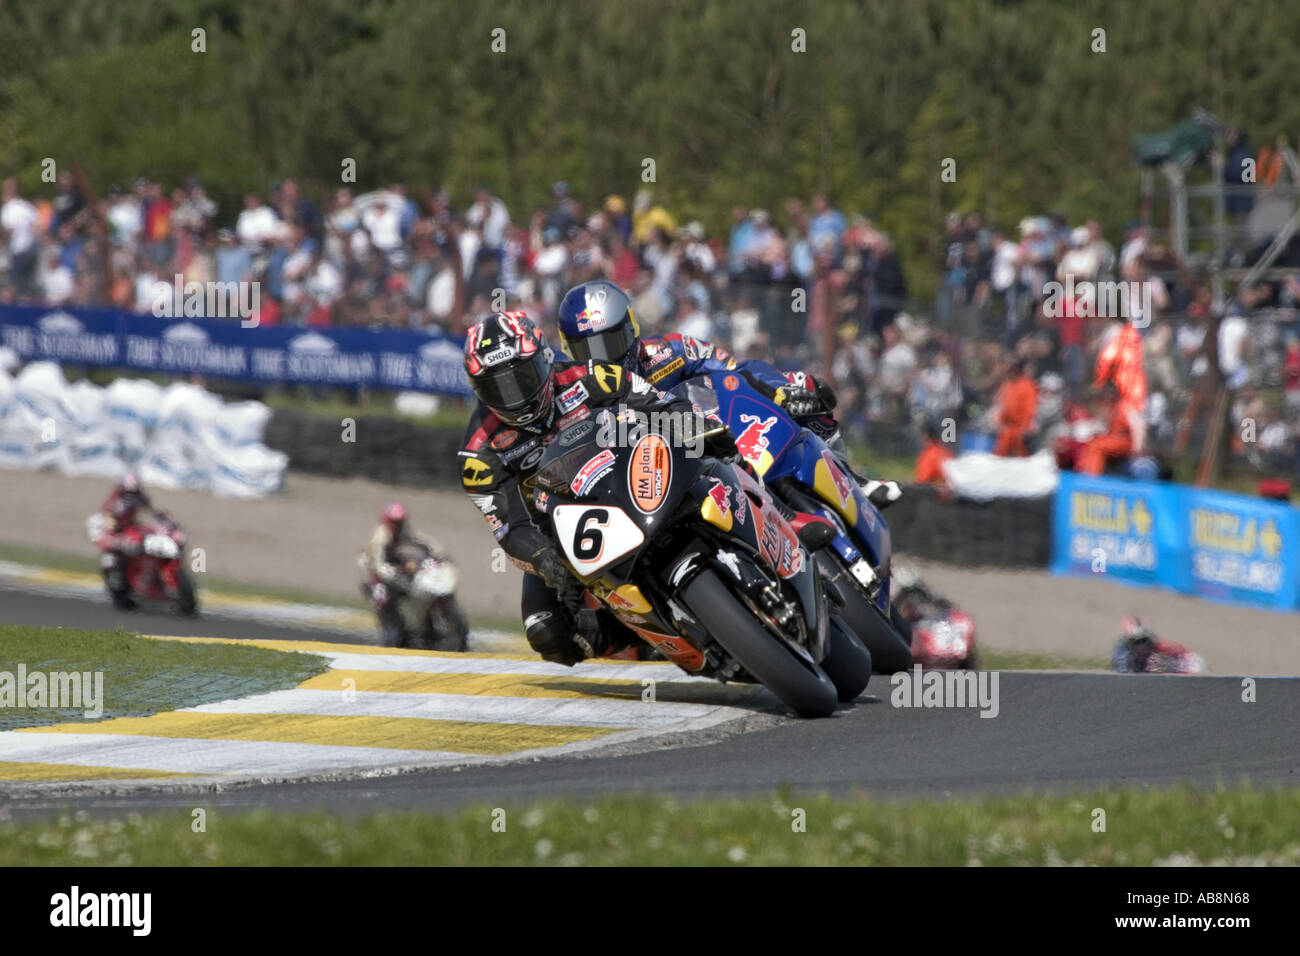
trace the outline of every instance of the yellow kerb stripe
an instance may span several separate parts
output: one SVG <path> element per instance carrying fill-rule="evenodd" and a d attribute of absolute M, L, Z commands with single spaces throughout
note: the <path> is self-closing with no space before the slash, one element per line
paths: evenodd
<path fill-rule="evenodd" d="M 351 644 L 304 640 L 291 640 L 191 637 L 148 635 L 140 635 L 153 639 L 192 643 L 223 643 L 285 651 L 322 652 L 395 656 L 407 656 L 464 659 L 468 657 L 539 662 L 540 658 L 534 654 L 517 654 L 476 651 L 470 655 L 458 652 L 439 652 L 396 648 L 364 644 Z M 622 661 L 617 663 L 634 663 Z"/>
<path fill-rule="evenodd" d="M 309 678 L 298 687 L 307 690 L 446 694 L 533 698 L 576 698 L 618 700 L 639 700 L 643 698 L 645 685 L 642 680 L 554 675 L 447 673 L 406 671 L 382 671 L 337 669 Z M 714 683 L 693 683 L 665 680 L 657 683 L 656 699 L 663 702 L 711 704 L 745 702 L 754 692 L 753 685 L 726 685 Z M 354 685 L 343 684 L 349 678 L 355 681 Z"/>
<path fill-rule="evenodd" d="M 0 780 L 13 781 L 65 781 L 107 779 L 133 779 L 187 777 L 193 774 L 154 770 L 32 762 L 0 762 Z"/>
<path fill-rule="evenodd" d="M 233 740 L 437 751 L 471 754 L 498 755 L 589 740 L 624 729 L 558 726 L 477 723 L 465 721 L 366 716 L 334 716 L 286 714 L 215 714 L 178 711 L 138 718 L 120 718 L 92 724 L 84 723 L 54 725 L 20 729 L 25 733 L 92 733 L 217 740 Z"/>
<path fill-rule="evenodd" d="M 308 679 L 299 685 L 300 689 L 337 691 L 347 689 L 363 692 L 444 694 L 558 698 L 589 698 L 595 696 L 613 696 L 624 699 L 639 698 L 642 687 L 641 681 L 574 677 L 513 674 L 436 673 L 408 671 L 341 670 L 329 671 Z M 344 684 L 348 680 L 355 681 L 353 685 Z"/>

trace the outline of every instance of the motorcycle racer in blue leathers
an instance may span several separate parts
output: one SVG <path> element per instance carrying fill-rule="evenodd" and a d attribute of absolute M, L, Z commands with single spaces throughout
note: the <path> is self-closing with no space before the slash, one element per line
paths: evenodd
<path fill-rule="evenodd" d="M 558 322 L 562 347 L 573 360 L 617 363 L 666 392 L 689 379 L 719 373 L 739 374 L 800 425 L 813 431 L 829 446 L 879 510 L 899 500 L 902 491 L 896 482 L 863 478 L 849 467 L 847 451 L 833 412 L 837 401 L 829 385 L 803 372 L 784 373 L 760 360 L 738 360 L 722 349 L 688 336 L 673 334 L 642 338 L 628 295 L 608 280 L 594 280 L 575 286 L 567 292 L 559 306 Z"/>

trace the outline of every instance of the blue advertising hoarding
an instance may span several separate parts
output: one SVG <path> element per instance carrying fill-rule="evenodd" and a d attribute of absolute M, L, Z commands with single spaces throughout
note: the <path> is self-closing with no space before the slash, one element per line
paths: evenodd
<path fill-rule="evenodd" d="M 1193 593 L 1213 599 L 1300 609 L 1300 511 L 1285 505 L 1227 493 L 1186 488 L 1189 533 L 1184 586 Z"/>
<path fill-rule="evenodd" d="M 1285 504 L 1179 485 L 1082 476 L 1063 472 L 1054 502 L 1052 571 L 1058 574 L 1103 575 L 1137 585 L 1162 586 L 1214 600 L 1255 604 L 1281 609 L 1300 610 L 1300 511 Z"/>
<path fill-rule="evenodd" d="M 280 325 L 244 327 L 238 319 L 166 318 L 101 309 L 0 306 L 0 346 L 13 350 L 22 361 L 47 360 L 68 364 L 119 368 L 151 373 L 194 374 L 265 384 L 297 384 L 419 391 L 466 396 L 469 390 L 461 362 L 462 340 L 442 333 Z"/>

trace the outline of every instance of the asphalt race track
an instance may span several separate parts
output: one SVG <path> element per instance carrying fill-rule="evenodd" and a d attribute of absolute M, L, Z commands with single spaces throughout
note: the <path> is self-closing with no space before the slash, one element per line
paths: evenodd
<path fill-rule="evenodd" d="M 107 815 L 128 811 L 192 808 L 199 799 L 206 808 L 299 810 L 318 807 L 354 814 L 386 809 L 451 809 L 468 804 L 495 806 L 528 798 L 599 795 L 612 792 L 669 793 L 685 797 L 764 793 L 787 784 L 795 792 L 865 793 L 878 797 L 1058 791 L 1114 784 L 1161 787 L 1187 782 L 1204 788 L 1246 780 L 1258 785 L 1300 784 L 1300 679 L 1268 678 L 1257 681 L 1257 702 L 1242 702 L 1242 678 L 1145 676 L 1033 672 L 1000 674 L 998 716 L 981 719 L 977 710 L 895 708 L 889 704 L 889 681 L 877 676 L 867 695 L 827 720 L 801 721 L 762 711 L 748 721 L 748 728 L 702 744 L 611 756 L 571 757 L 457 770 L 436 770 L 365 779 L 240 786 L 222 790 L 144 791 L 120 794 L 34 794 L 0 799 L 0 809 L 16 816 L 45 816 L 54 808 L 73 807 Z"/>
<path fill-rule="evenodd" d="M 51 595 L 0 586 L 0 624 L 111 630 L 120 627 L 131 632 L 152 635 L 224 637 L 235 635 L 245 638 L 334 641 L 355 643 L 362 639 L 355 634 L 322 629 L 285 626 L 242 617 L 225 616 L 200 609 L 199 618 L 187 618 L 160 610 L 117 611 L 103 594 L 88 599 L 69 595 Z"/>

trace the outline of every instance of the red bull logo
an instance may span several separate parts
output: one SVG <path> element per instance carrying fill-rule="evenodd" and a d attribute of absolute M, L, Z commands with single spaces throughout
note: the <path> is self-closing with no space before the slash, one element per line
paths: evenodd
<path fill-rule="evenodd" d="M 596 310 L 584 309 L 576 315 L 577 323 L 577 327 L 579 331 L 591 331 L 594 329 L 598 329 L 604 324 L 604 316 L 602 312 Z"/>
<path fill-rule="evenodd" d="M 852 497 L 853 489 L 848 479 L 837 465 L 829 451 L 823 451 L 822 456 L 827 466 L 839 497 L 842 506 L 846 506 Z"/>
<path fill-rule="evenodd" d="M 768 451 L 769 441 L 766 434 L 778 420 L 775 415 L 761 419 L 757 416 L 742 413 L 739 417 L 745 427 L 735 440 L 738 451 L 747 460 L 756 466 L 760 464 L 763 454 Z"/>
<path fill-rule="evenodd" d="M 726 515 L 730 508 L 729 493 L 728 485 L 717 479 L 714 479 L 714 483 L 708 494 L 721 514 Z"/>

